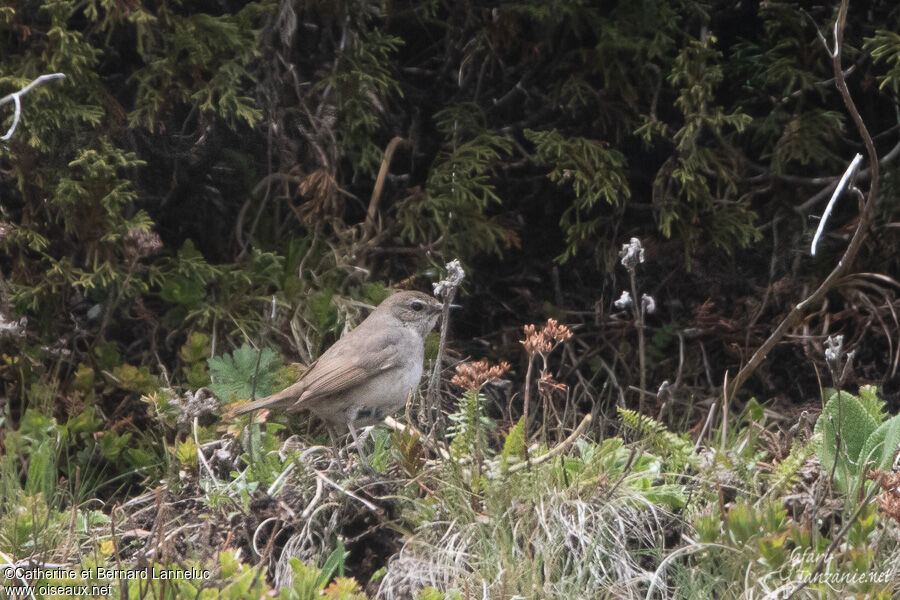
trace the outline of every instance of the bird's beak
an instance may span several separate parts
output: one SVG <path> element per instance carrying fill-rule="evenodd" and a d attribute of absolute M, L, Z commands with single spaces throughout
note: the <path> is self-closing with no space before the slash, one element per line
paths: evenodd
<path fill-rule="evenodd" d="M 440 313 L 444 310 L 442 305 L 434 305 L 433 304 L 432 309 L 435 313 Z M 458 309 L 463 307 L 461 305 L 453 304 L 452 304 L 448 307 L 452 309 Z"/>

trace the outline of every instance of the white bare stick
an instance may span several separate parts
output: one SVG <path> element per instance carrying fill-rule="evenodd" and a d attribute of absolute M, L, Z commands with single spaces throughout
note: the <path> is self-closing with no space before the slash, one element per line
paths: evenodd
<path fill-rule="evenodd" d="M 817 244 L 824 230 L 825 225 L 839 196 L 847 186 L 854 176 L 863 157 L 861 154 L 857 153 L 841 178 L 830 199 L 823 213 L 811 245 L 811 255 L 815 256 Z"/>
<path fill-rule="evenodd" d="M 193 420 L 193 435 L 197 452 L 199 464 L 206 468 L 211 480 L 216 488 L 217 490 L 219 488 L 219 484 L 215 475 L 205 457 L 203 450 L 199 442 L 198 429 L 198 418 L 196 415 Z"/>
<path fill-rule="evenodd" d="M 4 97 L 0 99 L 0 106 L 14 101 L 15 106 L 15 110 L 12 123 L 6 134 L 0 138 L 0 141 L 8 141 L 12 137 L 19 122 L 21 114 L 21 97 L 36 87 L 47 81 L 64 78 L 67 76 L 62 73 L 56 73 L 42 75 L 37 78 L 20 90 Z"/>
<path fill-rule="evenodd" d="M 344 487 L 331 480 L 320 471 L 314 469 L 315 475 L 335 489 L 356 500 L 365 506 L 370 510 L 377 513 L 382 513 L 383 511 L 370 502 L 360 497 Z"/>

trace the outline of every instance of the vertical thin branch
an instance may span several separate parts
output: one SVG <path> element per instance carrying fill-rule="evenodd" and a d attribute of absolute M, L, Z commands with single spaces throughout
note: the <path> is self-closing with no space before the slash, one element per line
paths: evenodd
<path fill-rule="evenodd" d="M 429 432 L 433 431 L 436 426 L 443 430 L 442 415 L 440 408 L 440 377 L 442 369 L 444 351 L 446 343 L 450 309 L 456 291 L 454 287 L 449 293 L 445 294 L 443 301 L 439 346 L 436 355 L 434 368 L 431 375 L 427 391 L 425 407 Z"/>
<path fill-rule="evenodd" d="M 444 430 L 443 416 L 440 407 L 440 379 L 449 321 L 449 315 L 455 295 L 462 281 L 465 277 L 465 273 L 458 259 L 455 259 L 445 265 L 449 276 L 433 285 L 435 297 L 443 301 L 441 324 L 440 340 L 435 360 L 434 368 L 429 381 L 424 409 L 429 430 L 433 432 L 435 424 Z"/>
<path fill-rule="evenodd" d="M 835 83 L 865 145 L 870 166 L 871 179 L 868 193 L 861 204 L 859 221 L 851 239 L 837 265 L 813 293 L 795 306 L 751 357 L 747 364 L 737 373 L 729 391 L 732 397 L 766 357 L 768 353 L 784 336 L 789 330 L 798 324 L 809 309 L 820 302 L 838 279 L 845 275 L 852 265 L 867 233 L 873 217 L 877 197 L 879 178 L 879 162 L 873 141 L 849 92 L 841 65 L 841 50 L 849 0 L 842 0 L 834 28 L 835 46 L 834 51 L 828 50 L 831 56 Z"/>
<path fill-rule="evenodd" d="M 364 237 L 369 238 L 374 234 L 377 211 L 382 194 L 384 186 L 393 156 L 398 146 L 406 141 L 403 137 L 394 137 L 390 141 L 385 150 L 382 162 L 377 177 L 370 200 L 364 224 Z"/>
<path fill-rule="evenodd" d="M 729 396 L 727 392 L 728 388 L 728 372 L 726 371 L 724 380 L 722 394 L 723 392 L 722 401 L 722 425 L 720 449 L 724 452 L 727 446 L 728 415 L 729 407 Z"/>
<path fill-rule="evenodd" d="M 635 270 L 631 269 L 629 273 L 632 297 L 632 305 L 634 314 L 635 326 L 637 331 L 638 341 L 639 379 L 639 387 L 640 385 L 638 411 L 640 414 L 644 414 L 645 406 L 644 394 L 646 390 L 645 340 L 644 335 L 644 311 L 643 302 L 638 300 Z"/>
<path fill-rule="evenodd" d="M 530 353 L 528 356 L 528 365 L 525 378 L 524 397 L 523 407 L 524 429 L 527 440 L 530 422 L 530 416 L 529 412 L 531 391 L 531 384 L 533 372 L 534 356 Z"/>

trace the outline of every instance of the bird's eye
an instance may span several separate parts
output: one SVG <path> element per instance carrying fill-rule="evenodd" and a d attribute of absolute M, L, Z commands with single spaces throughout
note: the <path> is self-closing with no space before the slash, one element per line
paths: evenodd
<path fill-rule="evenodd" d="M 421 302 L 417 301 L 415 301 L 411 303 L 411 308 L 415 311 L 419 311 L 423 310 L 424 306 Z"/>

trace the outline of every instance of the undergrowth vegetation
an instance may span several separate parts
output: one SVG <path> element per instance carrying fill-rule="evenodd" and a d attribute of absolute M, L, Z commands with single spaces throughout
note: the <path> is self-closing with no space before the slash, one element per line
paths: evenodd
<path fill-rule="evenodd" d="M 806 578 L 810 580 L 797 597 L 818 598 L 841 592 L 869 598 L 892 598 L 899 555 L 896 486 L 876 475 L 893 467 L 900 417 L 886 418 L 884 402 L 872 385 L 858 391 L 825 390 L 823 412 L 814 426 L 803 415 L 792 428 L 774 428 L 761 404 L 752 399 L 730 424 L 712 425 L 696 443 L 652 418 L 622 407 L 608 435 L 588 436 L 589 413 L 572 429 L 558 420 L 545 429 L 522 415 L 513 423 L 489 413 L 489 393 L 510 367 L 481 361 L 457 366 L 458 405 L 449 416 L 447 443 L 425 437 L 413 426 L 390 421 L 369 435 L 371 472 L 346 448 L 351 466 L 341 470 L 323 439 L 284 435 L 299 424 L 282 415 L 228 419 L 230 404 L 284 387 L 299 375 L 270 349 L 246 346 L 208 360 L 209 374 L 196 368 L 196 385 L 171 388 L 122 365 L 109 366 L 109 379 L 135 389 L 147 411 L 142 440 L 133 428 L 105 431 L 89 400 L 107 386 L 82 367 L 79 386 L 90 407 L 63 423 L 29 408 L 14 430 L 6 430 L 0 471 L 4 508 L 0 524 L 0 554 L 9 565 L 66 565 L 79 574 L 76 582 L 37 576 L 32 583 L 109 585 L 130 597 L 258 597 L 277 587 L 280 598 L 424 598 L 509 597 L 573 598 L 590 588 L 600 597 L 742 598 L 790 593 Z M 526 327 L 524 344 L 551 352 L 553 336 L 569 339 L 566 328 L 551 321 L 542 328 Z M 149 578 L 117 582 L 108 573 L 124 566 Z M 553 394 L 546 371 L 536 381 L 540 395 Z M 185 356 L 208 341 L 198 335 L 181 349 Z M 367 562 L 376 547 L 388 555 L 387 561 Z M 160 578 L 173 571 L 182 574 L 166 588 Z M 104 506 L 104 495 L 129 499 Z M 151 480 L 161 484 L 141 493 Z"/>
<path fill-rule="evenodd" d="M 0 183 L 0 582 L 5 594 L 27 596 L 13 586 L 70 586 L 67 597 L 386 600 L 894 598 L 900 593 L 900 312 L 897 241 L 900 8 L 886 0 L 838 9 L 798 3 L 520 1 L 511 3 L 278 0 L 173 1 L 45 0 L 0 5 L 0 96 Z M 335 457 L 327 434 L 310 415 L 266 410 L 236 417 L 231 407 L 277 392 L 299 380 L 321 354 L 396 289 L 429 289 L 451 266 L 467 275 L 455 299 L 463 308 L 425 340 L 425 373 L 435 373 L 402 411 L 362 434 L 368 465 L 344 439 Z M 822 208 L 835 189 L 840 203 L 829 218 Z M 820 216 L 826 233 L 808 249 Z"/>

